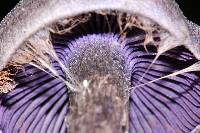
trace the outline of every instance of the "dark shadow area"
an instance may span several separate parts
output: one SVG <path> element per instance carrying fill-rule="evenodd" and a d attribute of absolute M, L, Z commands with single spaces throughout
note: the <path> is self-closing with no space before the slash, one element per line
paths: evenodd
<path fill-rule="evenodd" d="M 191 0 L 193 1 L 187 0 L 176 0 L 179 5 L 179 6 L 183 11 L 184 15 L 190 20 L 198 24 L 199 26 L 200 24 L 200 14 L 199 1 L 197 0 Z"/>
<path fill-rule="evenodd" d="M 1 2 L 0 7 L 0 20 L 1 20 L 5 17 L 8 12 L 10 12 L 19 1 L 20 0 L 5 0 Z"/>

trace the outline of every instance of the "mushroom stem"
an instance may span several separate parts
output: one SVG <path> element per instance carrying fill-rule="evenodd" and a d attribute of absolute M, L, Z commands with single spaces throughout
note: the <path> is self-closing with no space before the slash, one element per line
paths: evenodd
<path fill-rule="evenodd" d="M 113 77 L 111 76 L 99 77 L 101 76 L 95 76 L 93 77 L 92 77 L 88 80 L 84 80 L 83 83 L 81 91 L 75 94 L 74 93 L 70 95 L 70 109 L 69 113 L 66 118 L 67 118 L 68 132 L 71 133 L 100 133 L 104 132 L 109 133 L 124 133 L 128 132 L 128 103 L 125 103 L 124 94 L 124 90 L 120 89 L 118 85 L 114 84 Z"/>

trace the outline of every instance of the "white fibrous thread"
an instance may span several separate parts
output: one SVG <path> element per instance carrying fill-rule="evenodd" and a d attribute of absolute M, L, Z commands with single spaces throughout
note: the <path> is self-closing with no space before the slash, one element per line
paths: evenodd
<path fill-rule="evenodd" d="M 30 56 L 32 61 L 28 63 L 32 65 L 33 65 L 55 77 L 57 77 L 67 84 L 67 86 L 73 91 L 78 91 L 78 90 L 74 88 L 78 88 L 82 85 L 86 85 L 86 81 L 83 81 L 83 84 L 79 84 L 74 78 L 74 77 L 60 60 L 57 55 L 51 43 L 50 39 L 49 30 L 41 30 L 41 31 L 37 33 L 31 38 L 26 42 L 30 42 L 24 47 L 28 50 L 23 51 L 23 55 L 28 55 L 26 59 L 26 60 L 30 60 Z M 161 32 L 160 31 L 159 36 L 161 40 L 158 42 L 153 42 L 158 48 L 157 53 L 155 57 L 144 73 L 136 84 L 136 86 L 129 88 L 129 90 L 133 90 L 141 86 L 143 86 L 154 82 L 162 79 L 167 78 L 194 71 L 200 71 L 200 61 L 184 69 L 165 76 L 159 78 L 148 82 L 143 84 L 137 84 L 138 83 L 143 80 L 143 79 L 153 65 L 161 55 L 167 51 L 176 47 L 182 45 L 184 40 L 179 40 L 174 37 L 169 33 L 165 32 Z M 147 25 L 146 26 L 144 22 L 148 20 L 144 18 L 140 18 L 139 16 L 133 16 L 121 14 L 117 15 L 118 19 L 118 23 L 120 28 L 120 34 L 124 35 L 126 34 L 125 30 L 133 26 L 143 29 L 147 34 L 144 43 L 144 47 L 147 52 L 146 45 L 150 43 L 149 42 L 153 41 L 151 32 L 156 29 L 154 28 L 156 27 L 152 27 L 151 22 L 148 21 Z M 63 34 L 67 32 L 70 32 L 72 28 L 76 27 L 78 24 L 83 23 L 89 20 L 90 16 L 90 13 L 89 15 L 85 15 L 78 17 L 70 19 L 67 19 L 63 20 L 63 25 L 70 23 L 71 27 L 70 26 L 66 29 L 59 31 L 59 29 L 51 29 L 50 31 L 53 31 L 59 34 Z M 57 61 L 65 72 L 69 79 L 69 81 L 67 81 L 61 77 L 49 62 L 49 57 L 50 57 Z M 52 75 L 44 69 L 45 68 L 46 68 L 51 71 Z M 21 58 L 17 59 L 22 62 L 24 61 L 24 58 L 20 59 Z M 104 12 L 100 14 L 102 14 L 106 16 L 108 14 Z M 124 25 L 123 19 L 124 20 L 125 19 L 126 24 Z M 62 24 L 62 22 L 59 23 Z M 143 25 L 140 24 L 143 23 Z"/>

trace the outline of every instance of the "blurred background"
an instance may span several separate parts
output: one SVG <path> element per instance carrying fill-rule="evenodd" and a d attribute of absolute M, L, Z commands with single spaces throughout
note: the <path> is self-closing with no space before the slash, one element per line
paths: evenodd
<path fill-rule="evenodd" d="M 185 16 L 190 20 L 198 24 L 199 26 L 200 24 L 200 5 L 198 1 L 200 0 L 176 0 L 180 7 L 183 11 Z M 0 5 L 0 20 L 2 20 L 7 13 L 20 1 L 18 0 L 1 0 L 3 1 Z"/>

